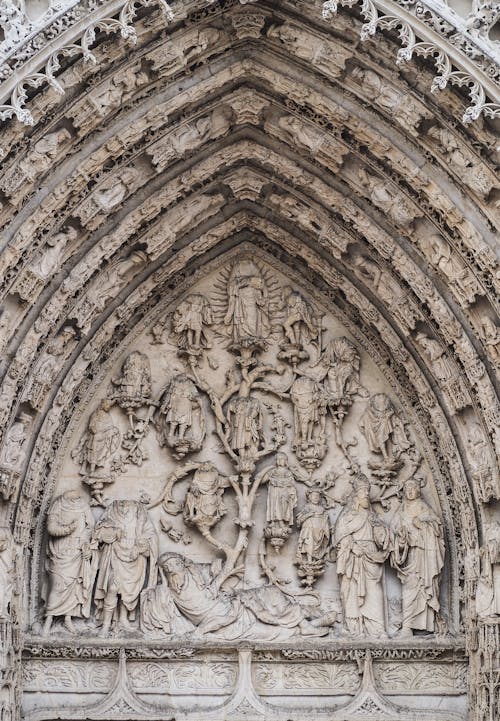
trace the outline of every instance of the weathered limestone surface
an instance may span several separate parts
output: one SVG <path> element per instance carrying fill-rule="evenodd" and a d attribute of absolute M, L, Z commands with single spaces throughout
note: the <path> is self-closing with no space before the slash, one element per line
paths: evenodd
<path fill-rule="evenodd" d="M 412 63 L 397 68 L 395 33 L 361 44 L 358 12 L 318 1 L 193 3 L 0 2 L 2 74 L 0 205 L 0 721 L 69 719 L 312 720 L 494 721 L 500 715 L 500 513 L 498 369 L 500 361 L 498 231 L 499 209 L 495 6 L 481 3 L 470 9 L 404 5 L 418 38 L 432 25 L 434 42 L 453 58 L 446 89 L 432 94 L 433 70 L 416 48 Z"/>

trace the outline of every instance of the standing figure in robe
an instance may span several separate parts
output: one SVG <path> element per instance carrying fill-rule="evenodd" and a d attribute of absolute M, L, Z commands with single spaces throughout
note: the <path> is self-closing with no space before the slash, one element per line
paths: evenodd
<path fill-rule="evenodd" d="M 158 541 L 156 532 L 145 508 L 140 502 L 129 500 L 114 501 L 107 507 L 95 528 L 94 539 L 99 545 L 99 568 L 94 599 L 102 625 L 102 635 L 106 635 L 114 621 L 127 630 L 131 629 L 129 621 L 135 619 L 139 597 L 145 583 L 148 588 L 156 584 L 157 574 Z"/>
<path fill-rule="evenodd" d="M 72 623 L 72 617 L 88 618 L 90 614 L 91 593 L 94 576 L 94 560 L 91 544 L 94 520 L 89 504 L 77 490 L 70 490 L 57 497 L 53 502 L 48 512 L 47 527 L 49 538 L 47 552 L 46 568 L 48 575 L 48 592 L 46 596 L 46 619 L 44 627 L 45 635 L 49 632 L 54 617 L 63 616 L 66 629 L 71 632 L 76 632 Z"/>
<path fill-rule="evenodd" d="M 268 482 L 265 536 L 269 538 L 272 546 L 278 551 L 291 533 L 293 522 L 293 515 L 298 499 L 294 475 L 288 466 L 288 456 L 281 452 L 276 454 L 276 465 L 266 471 L 262 477 L 261 482 Z"/>
<path fill-rule="evenodd" d="M 348 632 L 357 636 L 362 635 L 385 637 L 385 604 L 382 583 L 383 565 L 389 554 L 389 530 L 371 507 L 369 481 L 363 474 L 358 474 L 354 482 L 354 488 L 345 507 L 340 514 L 336 522 L 334 533 L 337 549 L 337 572 L 340 578 L 340 589 L 346 628 Z"/>
<path fill-rule="evenodd" d="M 412 477 L 405 482 L 403 499 L 399 510 L 395 516 L 395 534 L 392 558 L 402 585 L 402 635 L 411 636 L 413 630 L 433 632 L 435 627 L 435 620 L 440 608 L 439 595 L 439 582 L 444 563 L 445 551 L 442 524 L 437 515 L 421 497 L 421 483 L 417 478 Z"/>
<path fill-rule="evenodd" d="M 233 267 L 228 283 L 228 307 L 224 321 L 225 326 L 232 326 L 232 337 L 235 344 L 243 342 L 264 339 L 269 335 L 270 326 L 268 312 L 268 292 L 265 282 L 256 266 L 250 261 L 241 261 Z"/>

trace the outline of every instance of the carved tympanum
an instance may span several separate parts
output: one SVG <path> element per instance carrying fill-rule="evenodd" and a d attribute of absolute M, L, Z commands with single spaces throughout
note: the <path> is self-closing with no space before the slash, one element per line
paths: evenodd
<path fill-rule="evenodd" d="M 48 512 L 46 630 L 49 634 L 54 618 L 62 617 L 67 632 L 84 623 L 98 634 L 141 633 L 154 637 L 207 634 L 222 639 L 282 639 L 340 634 L 386 638 L 398 632 L 405 636 L 434 632 L 440 608 L 440 581 L 444 565 L 443 528 L 430 482 L 423 493 L 419 467 L 426 465 L 401 406 L 354 339 L 309 295 L 272 270 L 257 257 L 241 256 L 192 288 L 163 313 L 162 330 L 137 343 L 109 374 L 101 397 L 85 416 L 73 459 L 84 486 L 57 495 Z M 439 367 L 443 383 L 451 378 L 453 367 L 433 340 L 422 334 L 419 341 Z"/>

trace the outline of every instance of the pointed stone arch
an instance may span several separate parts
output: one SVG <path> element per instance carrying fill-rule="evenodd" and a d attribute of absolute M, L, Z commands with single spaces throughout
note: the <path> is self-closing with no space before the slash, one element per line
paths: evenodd
<path fill-rule="evenodd" d="M 112 3 L 55 37 L 48 74 L 26 81 L 27 73 L 49 67 L 46 47 L 23 66 L 14 55 L 7 61 L 16 72 L 4 87 L 13 92 L 12 111 L 3 109 L 0 223 L 2 227 L 0 346 L 2 361 L 0 466 L 1 520 L 18 545 L 15 595 L 2 630 L 12 651 L 5 668 L 19 680 L 21 647 L 30 645 L 40 597 L 26 589 L 23 580 L 37 573 L 32 563 L 50 497 L 45 490 L 67 426 L 78 417 L 103 364 L 149 318 L 214 264 L 248 243 L 313 284 L 316 293 L 340 312 L 357 342 L 385 367 L 432 460 L 431 469 L 447 511 L 447 544 L 455 564 L 449 570 L 454 648 L 470 657 L 470 703 L 472 719 L 489 719 L 496 702 L 483 696 L 495 670 L 483 653 L 496 637 L 496 622 L 478 616 L 474 598 L 488 571 L 479 566 L 492 542 L 500 497 L 498 379 L 500 344 L 498 326 L 498 204 L 494 85 L 476 65 L 473 72 L 492 102 L 480 121 L 465 126 L 460 119 L 469 104 L 458 83 L 432 96 L 432 67 L 423 58 L 398 71 L 391 66 L 396 40 L 389 33 L 366 47 L 359 43 L 360 18 L 354 13 L 341 13 L 333 23 L 302 3 L 189 3 L 165 26 L 165 5 L 143 2 L 134 16 L 121 13 L 118 26 L 107 21 L 123 4 Z M 102 32 L 91 42 L 97 65 L 84 63 L 75 43 L 99 15 Z M 440 40 L 456 67 L 472 74 L 472 63 Z M 133 48 L 115 40 L 113 29 L 127 33 L 131 21 L 138 36 Z M 30 89 L 25 98 L 13 81 L 19 77 Z M 19 696 L 13 690 L 8 703 L 19 713 Z M 21 124 L 26 111 L 32 115 L 32 127 Z M 427 337 L 442 350 L 430 352 Z"/>

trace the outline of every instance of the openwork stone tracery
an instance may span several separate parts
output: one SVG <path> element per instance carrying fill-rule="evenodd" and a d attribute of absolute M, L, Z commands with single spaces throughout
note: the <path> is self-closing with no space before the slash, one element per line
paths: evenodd
<path fill-rule="evenodd" d="M 42 85 L 28 102 L 35 126 L 11 123 L 4 129 L 0 219 L 7 243 L 2 254 L 2 396 L 0 578 L 2 588 L 2 708 L 20 712 L 22 686 L 26 717 L 54 718 L 47 692 L 59 693 L 60 718 L 159 718 L 230 715 L 295 717 L 316 695 L 334 718 L 465 718 L 466 682 L 472 719 L 496 718 L 495 648 L 498 643 L 498 406 L 495 387 L 499 353 L 497 268 L 494 247 L 498 208 L 494 126 L 487 119 L 467 128 L 458 122 L 466 106 L 458 91 L 430 96 L 431 76 L 422 63 L 397 73 L 387 68 L 393 42 L 387 35 L 365 49 L 357 44 L 359 22 L 346 12 L 333 24 L 303 5 L 192 4 L 167 28 L 153 4 L 134 20 L 138 41 L 133 52 L 102 36 L 91 49 L 99 64 L 67 63 L 58 76 L 64 96 Z M 193 688 L 201 701 L 195 711 L 189 696 Z"/>

